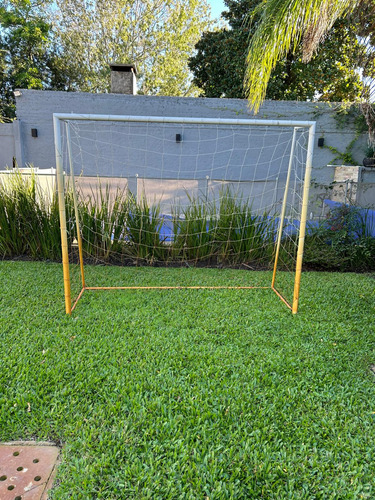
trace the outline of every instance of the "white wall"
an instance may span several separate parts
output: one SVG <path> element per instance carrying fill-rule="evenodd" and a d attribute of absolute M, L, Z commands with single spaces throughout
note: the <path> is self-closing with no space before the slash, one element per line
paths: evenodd
<path fill-rule="evenodd" d="M 167 116 L 219 118 L 253 118 L 246 100 L 235 99 L 203 98 L 191 98 L 111 94 L 104 94 L 27 90 L 21 90 L 21 94 L 17 99 L 17 116 L 21 121 L 22 142 L 24 149 L 24 160 L 42 168 L 49 168 L 55 166 L 52 114 L 57 113 L 108 114 L 142 116 Z M 340 127 L 339 122 L 335 119 L 337 107 L 330 103 L 322 103 L 287 101 L 266 101 L 256 118 L 285 120 L 316 121 L 317 125 L 313 165 L 313 179 L 328 185 L 333 179 L 333 171 L 327 167 L 337 155 L 328 148 L 332 146 L 343 153 L 357 133 L 353 126 Z M 367 135 L 363 134 L 354 144 L 353 155 L 357 163 L 361 165 L 366 145 Z M 318 137 L 324 137 L 326 147 L 318 148 L 317 143 Z M 38 128 L 38 138 L 31 137 L 31 128 Z"/>
<path fill-rule="evenodd" d="M 13 164 L 13 158 L 16 158 L 17 163 L 21 166 L 23 163 L 22 150 L 20 136 L 20 121 L 17 120 L 11 123 L 0 123 L 0 169 L 12 168 Z"/>
<path fill-rule="evenodd" d="M 7 167 L 12 167 L 12 160 L 15 155 L 15 147 L 14 128 L 13 123 L 7 123 L 5 124 L 0 124 L 0 169 L 3 169 Z"/>
<path fill-rule="evenodd" d="M 17 115 L 22 139 L 23 155 L 23 164 L 30 163 L 42 168 L 50 168 L 55 166 L 55 158 L 52 113 L 112 114 L 116 115 L 221 118 L 253 118 L 246 100 L 232 99 L 212 99 L 110 94 L 100 94 L 27 90 L 22 90 L 17 100 Z M 255 118 L 285 120 L 313 121 L 317 123 L 313 163 L 312 182 L 312 197 L 319 200 L 328 194 L 325 189 L 321 190 L 316 185 L 329 186 L 333 181 L 334 169 L 327 167 L 338 155 L 332 148 L 343 153 L 356 136 L 355 125 L 349 123 L 344 126 L 336 119 L 338 106 L 331 103 L 324 103 L 281 101 L 266 101 Z M 120 154 L 112 163 L 110 176 L 116 177 L 120 175 L 135 185 L 134 176 L 138 174 L 138 180 L 142 180 L 143 172 L 139 155 L 127 164 L 133 165 L 136 159 L 137 167 L 125 172 L 123 165 L 124 154 Z M 179 156 L 173 156 L 175 150 L 181 151 L 195 143 L 185 134 L 182 144 L 178 145 L 173 142 L 174 133 L 182 132 L 176 128 L 171 131 L 170 156 L 172 168 Z M 352 153 L 356 163 L 361 165 L 367 141 L 367 134 L 362 134 L 355 142 Z M 233 170 L 217 177 L 229 181 L 231 173 L 235 179 L 239 178 L 236 168 L 236 158 L 232 155 Z M 102 151 L 109 147 L 110 153 L 106 157 L 113 156 L 115 149 L 111 146 L 104 133 L 95 133 L 103 139 Z M 88 142 L 88 151 L 93 157 L 92 166 L 100 160 L 100 165 L 106 165 Z M 143 133 L 134 139 L 134 152 L 142 149 Z M 374 173 L 365 171 L 361 182 L 373 182 Z M 276 185 L 270 192 L 270 203 L 276 190 L 278 199 L 282 192 L 281 186 Z M 202 186 L 197 185 L 196 190 L 203 191 L 206 173 L 201 169 Z M 168 172 L 163 162 L 163 179 L 176 177 Z M 166 196 L 169 191 L 169 185 L 164 184 L 161 190 Z M 324 137 L 324 147 L 318 147 L 317 142 L 320 137 Z M 38 137 L 31 137 L 31 128 L 37 128 Z M 179 172 L 179 177 L 191 178 L 188 172 Z M 275 175 L 273 180 L 277 183 L 284 177 Z M 115 126 L 110 133 L 121 135 Z M 154 153 L 150 161 L 155 163 L 158 155 Z M 252 179 L 250 172 L 250 177 L 241 177 L 244 181 Z M 155 167 L 155 179 L 160 178 Z M 121 137 L 119 145 L 125 141 Z M 114 168 L 117 162 L 119 169 Z M 194 171 L 193 178 L 197 178 Z"/>

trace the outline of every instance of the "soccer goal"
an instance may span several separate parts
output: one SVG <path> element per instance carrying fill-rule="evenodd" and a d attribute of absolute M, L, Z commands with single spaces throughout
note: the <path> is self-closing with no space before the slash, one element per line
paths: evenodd
<path fill-rule="evenodd" d="M 66 313 L 71 314 L 85 291 L 119 289 L 242 289 L 267 288 L 277 295 L 294 314 L 298 310 L 304 243 L 306 230 L 315 127 L 315 122 L 250 119 L 197 118 L 76 114 L 53 114 Z M 243 270 L 245 281 L 217 286 L 163 283 L 159 286 L 143 283 L 130 284 L 123 281 L 127 269 L 122 272 L 118 283 L 92 283 L 86 275 L 86 263 L 134 265 L 232 267 Z M 72 298 L 72 272 L 73 267 L 80 273 L 80 286 Z M 268 281 L 259 283 L 256 275 L 260 275 Z"/>

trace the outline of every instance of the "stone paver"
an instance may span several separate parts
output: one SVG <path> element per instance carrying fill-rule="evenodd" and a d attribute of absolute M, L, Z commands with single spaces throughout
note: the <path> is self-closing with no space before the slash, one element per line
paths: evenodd
<path fill-rule="evenodd" d="M 46 498 L 45 494 L 52 485 L 52 476 L 59 453 L 59 448 L 53 445 L 48 444 L 42 445 L 35 443 L 22 442 L 14 444 L 0 444 L 0 500 L 39 500 Z"/>

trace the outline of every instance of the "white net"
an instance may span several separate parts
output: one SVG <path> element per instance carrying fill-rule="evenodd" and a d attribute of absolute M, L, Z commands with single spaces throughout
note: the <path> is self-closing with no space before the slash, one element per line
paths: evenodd
<path fill-rule="evenodd" d="M 78 117 L 64 120 L 66 124 L 61 128 L 63 167 L 69 182 L 66 182 L 66 200 L 73 197 L 68 193 L 74 187 L 78 200 L 79 219 L 84 258 L 89 262 L 131 265 L 203 265 L 219 267 L 232 266 L 247 269 L 271 269 L 275 253 L 278 229 L 282 221 L 282 233 L 278 267 L 283 271 L 293 271 L 295 267 L 309 131 L 308 127 L 256 124 L 239 120 L 232 123 L 222 120 L 192 123 L 183 119 L 170 122 L 155 118 L 137 120 L 133 117 L 122 120 L 91 120 Z M 294 278 L 281 276 L 278 284 L 290 301 Z M 72 262 L 76 260 L 75 239 L 73 235 L 69 238 Z M 281 220 L 283 199 L 285 203 L 285 218 Z M 284 195 L 288 178 L 288 187 L 285 199 Z"/>

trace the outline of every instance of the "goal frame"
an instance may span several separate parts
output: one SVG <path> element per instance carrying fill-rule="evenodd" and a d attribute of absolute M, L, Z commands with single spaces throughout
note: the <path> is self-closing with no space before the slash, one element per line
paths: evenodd
<path fill-rule="evenodd" d="M 65 306 L 66 314 L 71 315 L 81 297 L 86 290 L 117 290 L 188 289 L 271 289 L 295 315 L 298 310 L 304 246 L 311 175 L 316 122 L 314 121 L 248 119 L 214 118 L 171 117 L 121 115 L 61 113 L 53 113 L 53 121 L 57 184 L 61 237 L 64 288 Z M 74 187 L 74 171 L 72 164 L 69 135 L 69 128 L 66 122 L 73 121 L 96 121 L 127 122 L 192 124 L 203 125 L 259 126 L 289 127 L 294 129 L 289 162 L 275 245 L 275 254 L 271 285 L 263 287 L 255 286 L 137 286 L 97 287 L 87 286 L 85 280 L 83 255 L 76 192 L 73 188 L 73 199 L 76 222 L 81 281 L 82 287 L 77 297 L 72 301 L 70 276 L 66 220 L 62 141 L 61 127 L 64 122 L 68 139 L 67 144 L 71 175 Z M 302 200 L 301 217 L 299 231 L 294 283 L 293 300 L 291 305 L 275 287 L 275 282 L 287 202 L 296 138 L 296 131 L 301 128 L 308 129 L 308 139 Z"/>

